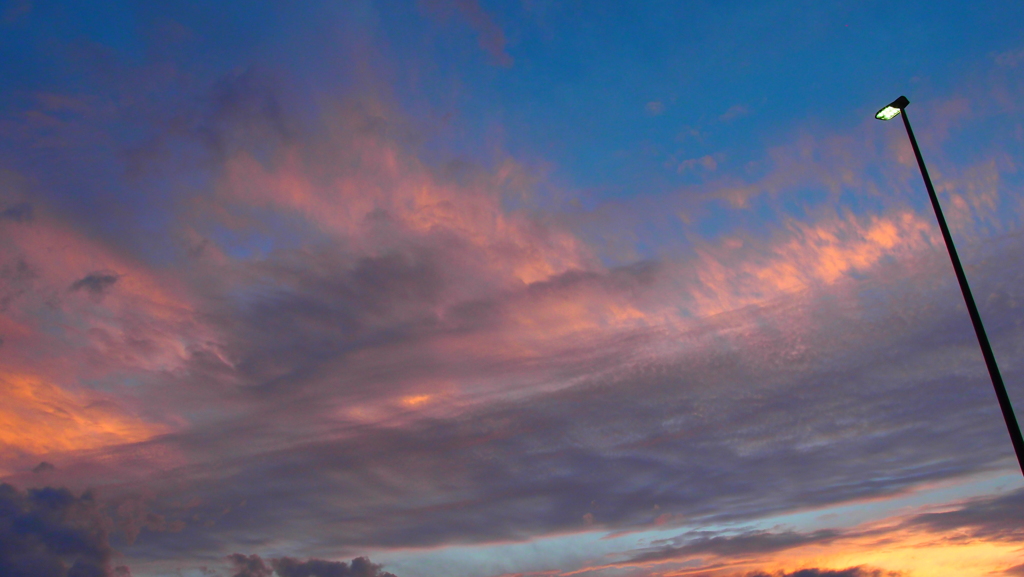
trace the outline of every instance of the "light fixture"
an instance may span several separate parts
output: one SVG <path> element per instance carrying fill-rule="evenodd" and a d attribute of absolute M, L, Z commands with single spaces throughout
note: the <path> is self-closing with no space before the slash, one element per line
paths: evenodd
<path fill-rule="evenodd" d="M 877 112 L 874 118 L 881 120 L 890 120 L 900 114 L 905 107 L 909 104 L 909 100 L 904 96 L 902 96 L 897 99 Z"/>

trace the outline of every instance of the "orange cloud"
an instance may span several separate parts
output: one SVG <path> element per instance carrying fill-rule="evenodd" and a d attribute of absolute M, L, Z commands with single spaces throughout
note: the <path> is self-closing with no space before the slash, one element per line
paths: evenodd
<path fill-rule="evenodd" d="M 402 405 L 413 408 L 423 405 L 431 401 L 434 396 L 429 394 L 422 394 L 418 395 L 412 395 L 404 397 L 401 400 Z"/>
<path fill-rule="evenodd" d="M 76 394 L 31 374 L 0 373 L 0 392 L 5 400 L 0 409 L 0 461 L 11 463 L 13 458 L 28 455 L 42 456 L 51 453 L 79 451 L 141 441 L 164 431 L 160 426 L 147 423 L 126 413 L 109 399 L 97 394 Z M 13 472 L 0 470 L 0 475 Z"/>
<path fill-rule="evenodd" d="M 699 282 L 693 290 L 693 312 L 699 316 L 708 316 L 771 300 L 783 295 L 833 283 L 856 272 L 865 272 L 885 259 L 906 256 L 930 246 L 935 242 L 936 228 L 923 217 L 913 212 L 905 210 L 888 215 L 860 218 L 850 214 L 842 218 L 827 219 L 814 223 L 790 221 L 785 231 L 772 242 L 762 246 L 749 247 L 755 242 L 749 239 L 727 239 L 717 246 L 709 246 L 699 250 L 695 274 Z"/>

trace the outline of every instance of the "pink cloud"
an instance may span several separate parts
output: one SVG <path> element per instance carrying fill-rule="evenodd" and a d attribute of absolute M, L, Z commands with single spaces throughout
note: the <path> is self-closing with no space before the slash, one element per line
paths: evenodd
<path fill-rule="evenodd" d="M 745 116 L 749 115 L 751 111 L 746 105 L 740 104 L 736 104 L 731 107 L 719 117 L 719 120 L 726 122 Z"/>

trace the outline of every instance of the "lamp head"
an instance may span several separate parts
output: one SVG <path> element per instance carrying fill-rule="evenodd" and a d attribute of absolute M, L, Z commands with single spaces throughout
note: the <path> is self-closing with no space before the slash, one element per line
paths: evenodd
<path fill-rule="evenodd" d="M 881 120 L 889 120 L 899 115 L 905 107 L 909 104 L 909 100 L 905 96 L 901 96 L 894 101 L 881 109 L 876 113 L 875 118 Z"/>

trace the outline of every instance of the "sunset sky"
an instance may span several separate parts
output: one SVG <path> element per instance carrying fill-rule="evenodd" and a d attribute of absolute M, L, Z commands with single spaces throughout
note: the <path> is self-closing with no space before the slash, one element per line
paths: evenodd
<path fill-rule="evenodd" d="M 1024 8 L 1019 0 L 962 2 L 782 1 L 385 0 L 172 2 L 1 0 L 0 28 L 0 577 L 919 577 L 1024 575 L 1024 483 L 902 122 L 877 122 L 875 110 L 903 94 L 1012 399 L 1024 411 Z"/>

